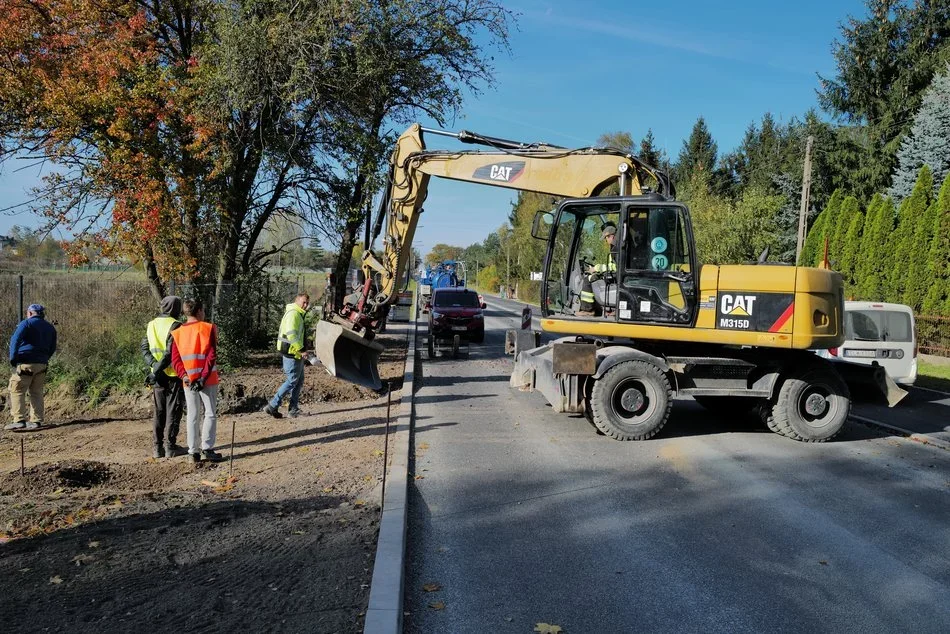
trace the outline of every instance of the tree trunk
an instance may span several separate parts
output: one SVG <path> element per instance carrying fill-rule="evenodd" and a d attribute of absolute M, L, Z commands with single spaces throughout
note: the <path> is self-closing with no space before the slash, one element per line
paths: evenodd
<path fill-rule="evenodd" d="M 166 291 L 165 285 L 158 272 L 154 259 L 154 254 L 150 243 L 146 243 L 145 248 L 145 259 L 144 257 L 145 270 L 150 290 L 158 303 L 165 297 Z"/>

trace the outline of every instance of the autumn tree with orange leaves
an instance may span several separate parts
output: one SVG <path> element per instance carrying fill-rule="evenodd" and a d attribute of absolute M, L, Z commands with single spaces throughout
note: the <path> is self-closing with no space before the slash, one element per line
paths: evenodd
<path fill-rule="evenodd" d="M 143 265 L 155 296 L 162 296 L 168 279 L 217 283 L 216 300 L 231 281 L 262 266 L 275 249 L 259 249 L 259 238 L 274 215 L 294 217 L 326 235 L 347 262 L 372 199 L 381 184 L 381 169 L 396 131 L 390 129 L 424 112 L 439 120 L 458 111 L 463 88 L 491 81 L 490 60 L 474 39 L 486 31 L 490 41 L 505 47 L 510 14 L 491 0 L 240 0 L 0 0 L 0 159 L 40 160 L 55 167 L 35 193 L 34 209 L 73 235 L 72 260 L 79 263 L 91 246 L 107 257 L 126 258 Z"/>

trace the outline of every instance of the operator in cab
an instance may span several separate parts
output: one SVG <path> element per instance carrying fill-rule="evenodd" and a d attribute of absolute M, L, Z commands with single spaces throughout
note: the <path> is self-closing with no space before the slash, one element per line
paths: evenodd
<path fill-rule="evenodd" d="M 596 316 L 597 302 L 592 284 L 609 276 L 615 276 L 617 268 L 617 227 L 614 222 L 608 221 L 601 227 L 602 233 L 601 237 L 607 243 L 607 261 L 590 267 L 584 279 L 580 294 L 580 305 L 576 315 L 581 316 Z"/>

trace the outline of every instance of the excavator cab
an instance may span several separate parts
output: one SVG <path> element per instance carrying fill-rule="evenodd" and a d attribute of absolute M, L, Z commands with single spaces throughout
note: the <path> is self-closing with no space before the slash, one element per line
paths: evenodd
<path fill-rule="evenodd" d="M 697 313 L 697 263 L 688 211 L 685 206 L 656 195 L 564 200 L 555 212 L 538 212 L 533 227 L 533 236 L 548 242 L 541 298 L 544 316 L 686 326 L 694 324 Z M 596 305 L 594 316 L 580 316 L 582 296 L 586 288 L 585 279 L 589 282 Z M 603 237 L 607 226 L 617 227 L 612 246 Z"/>

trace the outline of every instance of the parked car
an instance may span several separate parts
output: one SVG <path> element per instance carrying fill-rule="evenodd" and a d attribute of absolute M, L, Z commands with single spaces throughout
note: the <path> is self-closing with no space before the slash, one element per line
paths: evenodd
<path fill-rule="evenodd" d="M 917 376 L 917 348 L 913 310 L 907 305 L 877 302 L 863 302 L 847 301 L 845 305 L 844 325 L 846 340 L 840 347 L 817 351 L 819 355 L 830 360 L 882 366 L 890 377 L 898 384 L 913 385 Z"/>
<path fill-rule="evenodd" d="M 486 306 L 475 291 L 464 287 L 433 288 L 431 300 L 426 306 L 429 310 L 429 330 L 430 340 L 434 342 L 449 340 L 453 340 L 455 335 L 459 335 L 461 340 L 474 343 L 483 343 L 485 331 L 483 310 Z"/>

